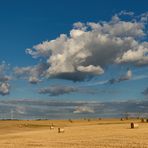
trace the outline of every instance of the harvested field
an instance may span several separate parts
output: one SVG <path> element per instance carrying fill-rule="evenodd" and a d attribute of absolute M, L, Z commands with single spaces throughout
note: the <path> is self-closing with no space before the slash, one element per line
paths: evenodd
<path fill-rule="evenodd" d="M 87 120 L 73 120 L 72 123 L 67 120 L 52 120 L 30 121 L 0 121 L 0 147 L 3 148 L 42 148 L 99 148 L 148 148 L 148 123 L 143 123 L 139 120 L 132 119 L 128 120 L 120 121 L 120 119 L 105 119 L 99 120 L 95 119 L 88 122 Z M 138 123 L 140 128 L 132 129 L 130 128 L 130 122 Z M 64 133 L 58 133 L 58 127 L 65 129 Z M 53 130 L 49 129 L 51 124 L 53 124 L 54 128 Z"/>

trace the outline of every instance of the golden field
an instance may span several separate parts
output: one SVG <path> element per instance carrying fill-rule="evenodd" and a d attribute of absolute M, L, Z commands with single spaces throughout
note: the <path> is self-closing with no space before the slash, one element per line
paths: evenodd
<path fill-rule="evenodd" d="M 0 148 L 148 148 L 148 123 L 141 123 L 140 120 L 132 119 L 128 120 L 120 121 L 120 119 L 106 119 L 98 120 L 100 119 L 95 119 L 90 121 L 86 120 L 72 120 L 72 124 L 69 120 L 43 120 L 35 121 L 31 120 L 27 121 L 26 120 L 18 121 L 0 121 Z M 130 122 L 134 122 L 139 124 L 139 128 L 135 129 L 130 128 Z M 58 127 L 61 127 L 65 129 L 65 133 L 58 133 Z M 50 130 L 49 126 L 53 123 L 54 129 Z"/>

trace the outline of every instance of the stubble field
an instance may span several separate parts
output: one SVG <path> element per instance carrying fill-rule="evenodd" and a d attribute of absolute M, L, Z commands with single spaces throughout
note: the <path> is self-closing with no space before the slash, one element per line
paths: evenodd
<path fill-rule="evenodd" d="M 141 123 L 140 120 L 131 119 L 129 120 L 120 121 L 120 119 L 104 119 L 100 120 L 96 119 L 91 121 L 85 120 L 72 120 L 72 122 L 65 120 L 47 120 L 31 121 L 33 120 L 28 121 L 24 120 L 25 121 L 0 121 L 0 148 L 148 148 L 148 123 Z M 139 124 L 139 128 L 135 129 L 131 129 L 130 126 L 131 121 Z M 58 127 L 64 128 L 65 132 L 63 133 L 58 133 Z M 52 123 L 54 126 L 54 130 L 49 128 Z"/>

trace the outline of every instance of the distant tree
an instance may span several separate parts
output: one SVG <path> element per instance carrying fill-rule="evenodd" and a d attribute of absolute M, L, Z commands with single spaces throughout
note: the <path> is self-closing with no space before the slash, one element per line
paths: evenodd
<path fill-rule="evenodd" d="M 137 119 L 140 119 L 142 115 L 141 111 L 140 113 L 139 111 L 137 114 Z"/>
<path fill-rule="evenodd" d="M 126 112 L 124 114 L 125 119 L 128 120 L 129 118 L 129 114 L 130 113 Z"/>

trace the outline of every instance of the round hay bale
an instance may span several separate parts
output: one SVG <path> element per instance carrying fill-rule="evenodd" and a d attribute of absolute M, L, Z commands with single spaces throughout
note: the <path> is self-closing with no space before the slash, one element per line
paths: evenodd
<path fill-rule="evenodd" d="M 144 123 L 145 122 L 143 117 L 142 119 L 141 117 L 141 122 Z"/>
<path fill-rule="evenodd" d="M 58 128 L 58 133 L 64 133 L 65 132 L 64 128 Z"/>
<path fill-rule="evenodd" d="M 134 123 L 132 121 L 131 126 L 131 128 L 134 128 Z"/>
<path fill-rule="evenodd" d="M 139 126 L 139 125 L 132 122 L 131 125 L 132 130 L 134 128 L 138 128 Z"/>

